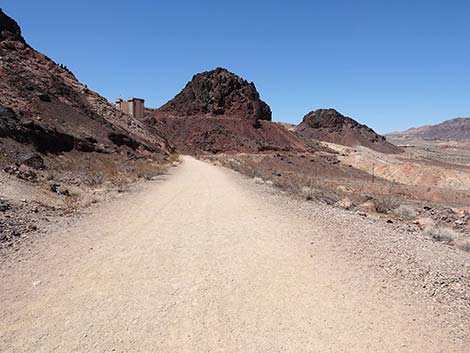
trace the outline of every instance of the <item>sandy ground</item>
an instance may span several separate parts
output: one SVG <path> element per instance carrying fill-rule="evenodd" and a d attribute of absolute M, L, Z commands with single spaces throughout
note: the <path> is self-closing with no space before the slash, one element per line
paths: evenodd
<path fill-rule="evenodd" d="M 257 352 L 469 352 L 469 341 L 455 340 L 434 311 L 399 288 L 385 288 L 383 278 L 343 260 L 322 238 L 322 220 L 304 217 L 293 208 L 282 207 L 259 196 L 255 189 L 245 188 L 241 177 L 230 171 L 186 157 L 184 163 L 166 181 L 150 183 L 140 193 L 127 195 L 107 204 L 69 227 L 59 230 L 31 246 L 25 254 L 10 257 L 2 263 L 0 290 L 0 352 L 9 352 Z"/>
<path fill-rule="evenodd" d="M 351 165 L 358 169 L 370 174 L 374 172 L 375 176 L 391 181 L 406 185 L 420 186 L 424 185 L 434 188 L 441 188 L 460 191 L 468 190 L 470 186 L 470 178 L 468 166 L 457 164 L 450 164 L 454 161 L 451 157 L 445 163 L 437 158 L 444 158 L 448 152 L 446 149 L 442 148 L 435 153 L 428 151 L 427 155 L 423 155 L 426 147 L 423 147 L 417 151 L 408 151 L 403 154 L 394 155 L 380 153 L 361 146 L 357 146 L 353 148 L 330 143 L 324 143 L 330 148 L 340 153 L 339 158 L 344 164 Z"/>

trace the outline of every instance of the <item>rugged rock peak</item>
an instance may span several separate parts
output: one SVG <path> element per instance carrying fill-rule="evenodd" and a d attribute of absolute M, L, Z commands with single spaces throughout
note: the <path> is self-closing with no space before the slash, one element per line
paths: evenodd
<path fill-rule="evenodd" d="M 313 128 L 323 128 L 335 130 L 344 128 L 345 127 L 364 129 L 374 133 L 373 130 L 366 126 L 359 123 L 353 119 L 345 116 L 340 113 L 334 109 L 318 109 L 307 114 L 303 119 L 303 123 Z M 377 135 L 380 139 L 385 140 L 382 136 Z"/>
<path fill-rule="evenodd" d="M 233 73 L 223 68 L 217 68 L 214 70 L 205 72 L 195 75 L 182 91 L 173 99 L 157 110 L 157 116 L 178 117 L 205 116 L 223 116 L 253 120 L 255 123 L 259 120 L 271 121 L 271 108 L 263 101 L 262 101 L 254 83 L 250 83 Z"/>
<path fill-rule="evenodd" d="M 311 112 L 306 115 L 303 120 L 294 130 L 296 132 L 306 138 L 329 142 L 349 146 L 361 145 L 375 150 L 380 152 L 389 153 L 397 153 L 402 152 L 400 148 L 386 141 L 385 137 L 378 134 L 367 126 L 362 124 L 351 118 L 343 115 L 334 109 L 320 109 Z"/>
<path fill-rule="evenodd" d="M 20 41 L 24 43 L 25 41 L 21 34 L 21 30 L 19 26 L 16 21 L 5 14 L 0 7 L 0 41 L 7 40 L 15 40 Z"/>
<path fill-rule="evenodd" d="M 271 110 L 267 104 L 261 100 L 254 84 L 247 81 L 223 68 L 218 68 L 214 70 L 196 74 L 181 92 L 173 99 L 158 109 L 151 111 L 147 111 L 146 121 L 160 130 L 176 147 L 177 151 L 187 154 L 212 153 L 253 153 L 269 151 L 305 151 L 315 149 L 302 138 L 276 123 L 271 122 Z"/>

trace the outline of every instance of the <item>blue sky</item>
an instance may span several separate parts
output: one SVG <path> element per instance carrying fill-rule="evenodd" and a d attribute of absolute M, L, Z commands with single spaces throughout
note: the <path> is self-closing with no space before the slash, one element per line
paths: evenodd
<path fill-rule="evenodd" d="M 114 1 L 106 0 L 58 1 L 2 0 L 0 6 L 20 23 L 25 37 L 33 47 L 70 68 L 80 80 L 110 100 L 118 96 L 139 96 L 145 98 L 148 106 L 158 107 L 178 93 L 195 73 L 222 66 L 255 83 L 262 97 L 272 107 L 274 120 L 296 123 L 310 110 L 333 107 L 382 133 L 441 121 L 450 118 L 470 115 L 470 1 L 448 0 L 394 0 L 266 1 L 246 0 L 158 1 L 152 0 Z"/>

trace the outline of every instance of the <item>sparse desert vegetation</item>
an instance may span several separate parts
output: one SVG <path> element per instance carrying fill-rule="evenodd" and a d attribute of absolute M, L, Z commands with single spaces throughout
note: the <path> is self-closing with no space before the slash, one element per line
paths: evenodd
<path fill-rule="evenodd" d="M 388 194 L 386 195 L 379 195 L 375 197 L 373 202 L 374 202 L 375 209 L 378 213 L 387 214 L 395 210 L 400 206 L 400 202 L 398 198 L 393 194 Z"/>
<path fill-rule="evenodd" d="M 401 218 L 408 221 L 414 220 L 417 218 L 418 214 L 415 208 L 411 206 L 407 205 L 399 205 L 398 207 L 393 210 L 393 213 L 400 218 Z"/>
<path fill-rule="evenodd" d="M 468 252 L 470 252 L 470 241 L 467 237 L 467 239 L 463 240 L 462 241 L 458 243 L 458 247 L 462 250 Z"/>
<path fill-rule="evenodd" d="M 453 244 L 458 237 L 457 233 L 451 229 L 443 226 L 435 226 L 430 228 L 425 231 L 425 234 L 430 237 L 434 240 L 436 241 L 445 243 L 450 245 Z"/>
<path fill-rule="evenodd" d="M 107 199 L 118 193 L 127 191 L 140 180 L 152 180 L 165 173 L 167 169 L 179 163 L 179 156 L 174 154 L 164 158 L 138 157 L 133 154 L 115 155 L 111 154 L 89 153 L 85 154 L 75 151 L 58 155 L 48 155 L 41 158 L 45 167 L 39 170 L 23 165 L 17 166 L 14 160 L 5 156 L 1 162 L 1 170 L 7 170 L 11 172 L 0 175 L 0 184 L 2 188 L 1 201 L 4 206 L 0 211 L 0 247 L 7 248 L 27 238 L 31 232 L 39 232 L 53 220 L 65 216 L 70 217 L 81 210 Z M 23 184 L 23 175 L 32 175 L 27 184 Z"/>
<path fill-rule="evenodd" d="M 470 252 L 470 239 L 466 236 L 457 232 L 450 228 L 445 226 L 439 225 L 441 226 L 437 226 L 429 227 L 425 232 L 426 235 L 435 241 L 445 243 L 445 244 L 454 246 L 466 252 Z"/>
<path fill-rule="evenodd" d="M 301 155 L 283 152 L 255 154 L 200 155 L 202 159 L 207 159 L 227 167 L 256 180 L 266 181 L 279 190 L 307 200 L 321 202 L 363 214 L 378 214 L 391 222 L 401 222 L 409 224 L 417 230 L 433 227 L 437 230 L 446 229 L 457 234 L 467 234 L 470 230 L 470 211 L 467 207 L 466 190 L 462 193 L 460 188 L 453 189 L 451 183 L 444 189 L 434 188 L 431 183 L 417 185 L 404 183 L 382 177 L 380 171 L 376 168 L 374 177 L 364 171 L 344 163 L 349 160 L 335 150 L 326 150 L 320 152 Z M 434 149 L 424 165 L 429 169 L 433 162 L 441 169 L 441 157 L 435 155 L 440 150 Z M 463 237 L 459 236 L 459 241 L 449 243 L 458 248 L 466 250 L 468 246 Z M 399 158 L 414 158 L 416 163 L 420 163 L 425 146 L 415 157 L 409 154 Z M 455 165 L 451 168 L 460 169 L 461 165 Z M 441 234 L 437 231 L 436 238 L 430 237 L 435 240 Z M 358 153 L 362 150 L 358 149 L 353 153 Z M 374 152 L 373 156 L 378 156 L 378 152 Z M 344 155 L 348 150 L 341 150 Z M 325 148 L 333 146 L 329 143 Z M 365 157 L 370 158 L 366 152 Z M 421 192 L 428 189 L 432 191 Z M 468 150 L 464 148 L 462 153 Z M 445 149 L 441 153 L 446 154 Z M 406 173 L 412 173 L 412 169 Z M 420 173 L 418 168 L 416 174 Z M 466 155 L 470 158 L 470 153 Z"/>

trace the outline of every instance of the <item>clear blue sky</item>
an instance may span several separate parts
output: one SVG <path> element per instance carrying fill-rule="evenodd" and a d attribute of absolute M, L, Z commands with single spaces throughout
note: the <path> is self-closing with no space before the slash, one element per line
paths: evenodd
<path fill-rule="evenodd" d="M 274 120 L 297 123 L 310 110 L 333 107 L 382 133 L 435 122 L 459 116 L 470 116 L 470 0 L 394 0 L 266 1 L 246 0 L 230 1 L 216 0 L 169 1 L 147 0 L 119 1 L 101 0 L 61 1 L 2 0 L 0 6 L 22 26 L 24 36 L 33 47 L 70 68 L 82 82 L 111 100 L 118 96 L 139 96 L 145 98 L 148 106 L 160 106 L 179 92 L 195 73 L 222 66 L 255 83 L 263 98 L 272 107 Z"/>

